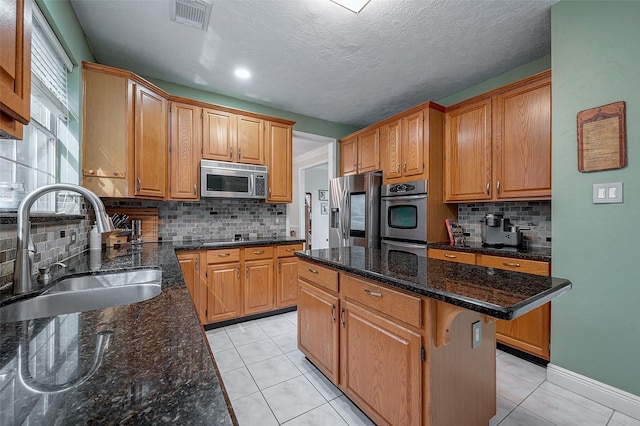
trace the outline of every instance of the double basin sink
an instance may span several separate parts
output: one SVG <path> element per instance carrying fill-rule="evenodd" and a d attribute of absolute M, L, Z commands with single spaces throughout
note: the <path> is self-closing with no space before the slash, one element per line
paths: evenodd
<path fill-rule="evenodd" d="M 20 321 L 55 316 L 65 314 L 95 310 L 141 302 L 153 298 L 161 293 L 162 273 L 161 269 L 146 268 L 92 275 L 75 276 L 63 279 L 55 284 L 40 295 L 27 299 L 16 301 L 0 308 L 0 323 Z"/>

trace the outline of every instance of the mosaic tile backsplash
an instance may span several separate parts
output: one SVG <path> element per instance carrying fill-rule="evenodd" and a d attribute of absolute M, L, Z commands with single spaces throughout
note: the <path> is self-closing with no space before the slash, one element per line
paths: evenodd
<path fill-rule="evenodd" d="M 519 202 L 478 203 L 458 204 L 458 223 L 463 227 L 468 243 L 481 244 L 481 224 L 485 215 L 489 213 L 501 213 L 514 224 L 523 227 L 528 227 L 532 229 L 522 231 L 524 238 L 528 240 L 528 245 L 540 247 L 551 247 L 551 201 Z"/>

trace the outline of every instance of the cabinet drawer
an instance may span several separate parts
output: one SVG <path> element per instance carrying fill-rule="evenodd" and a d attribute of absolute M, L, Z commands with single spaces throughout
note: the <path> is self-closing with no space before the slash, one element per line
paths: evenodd
<path fill-rule="evenodd" d="M 429 248 L 428 251 L 428 257 L 430 258 L 455 262 L 476 265 L 476 255 L 473 253 L 460 252 L 451 250 L 433 249 Z"/>
<path fill-rule="evenodd" d="M 236 262 L 240 260 L 240 249 L 234 248 L 236 249 L 207 250 L 207 263 L 210 264 L 223 263 L 232 262 Z"/>
<path fill-rule="evenodd" d="M 478 256 L 478 265 L 500 269 L 510 270 L 514 271 L 546 276 L 550 276 L 550 264 L 547 262 L 497 256 L 483 255 Z"/>
<path fill-rule="evenodd" d="M 273 258 L 274 251 L 274 247 L 270 246 L 260 246 L 256 247 L 248 247 L 244 249 L 244 259 L 246 260 L 269 259 Z"/>
<path fill-rule="evenodd" d="M 297 244 L 279 245 L 277 248 L 277 257 L 285 257 L 294 256 L 295 251 L 299 251 L 303 249 L 303 245 L 304 244 L 301 243 Z"/>
<path fill-rule="evenodd" d="M 298 261 L 298 277 L 336 292 L 338 291 L 338 272 L 318 265 L 316 264 L 303 261 Z"/>
<path fill-rule="evenodd" d="M 342 290 L 344 296 L 358 302 L 413 326 L 420 327 L 421 323 L 421 298 L 402 293 L 346 274 L 341 274 Z"/>

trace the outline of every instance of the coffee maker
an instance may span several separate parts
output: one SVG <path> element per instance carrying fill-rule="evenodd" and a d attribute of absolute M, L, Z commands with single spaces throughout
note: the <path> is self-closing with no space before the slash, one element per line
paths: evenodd
<path fill-rule="evenodd" d="M 517 226 L 511 224 L 510 220 L 508 218 L 504 218 L 502 213 L 494 213 L 485 215 L 482 223 L 481 236 L 483 245 L 496 247 L 509 246 L 517 247 L 522 245 L 522 234 Z"/>

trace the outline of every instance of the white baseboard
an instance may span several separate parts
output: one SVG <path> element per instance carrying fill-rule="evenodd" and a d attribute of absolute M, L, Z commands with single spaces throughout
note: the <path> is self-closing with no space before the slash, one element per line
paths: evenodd
<path fill-rule="evenodd" d="M 634 418 L 640 419 L 640 397 L 630 393 L 595 380 L 555 365 L 550 363 L 547 367 L 547 380 L 552 383 L 587 398 Z"/>

